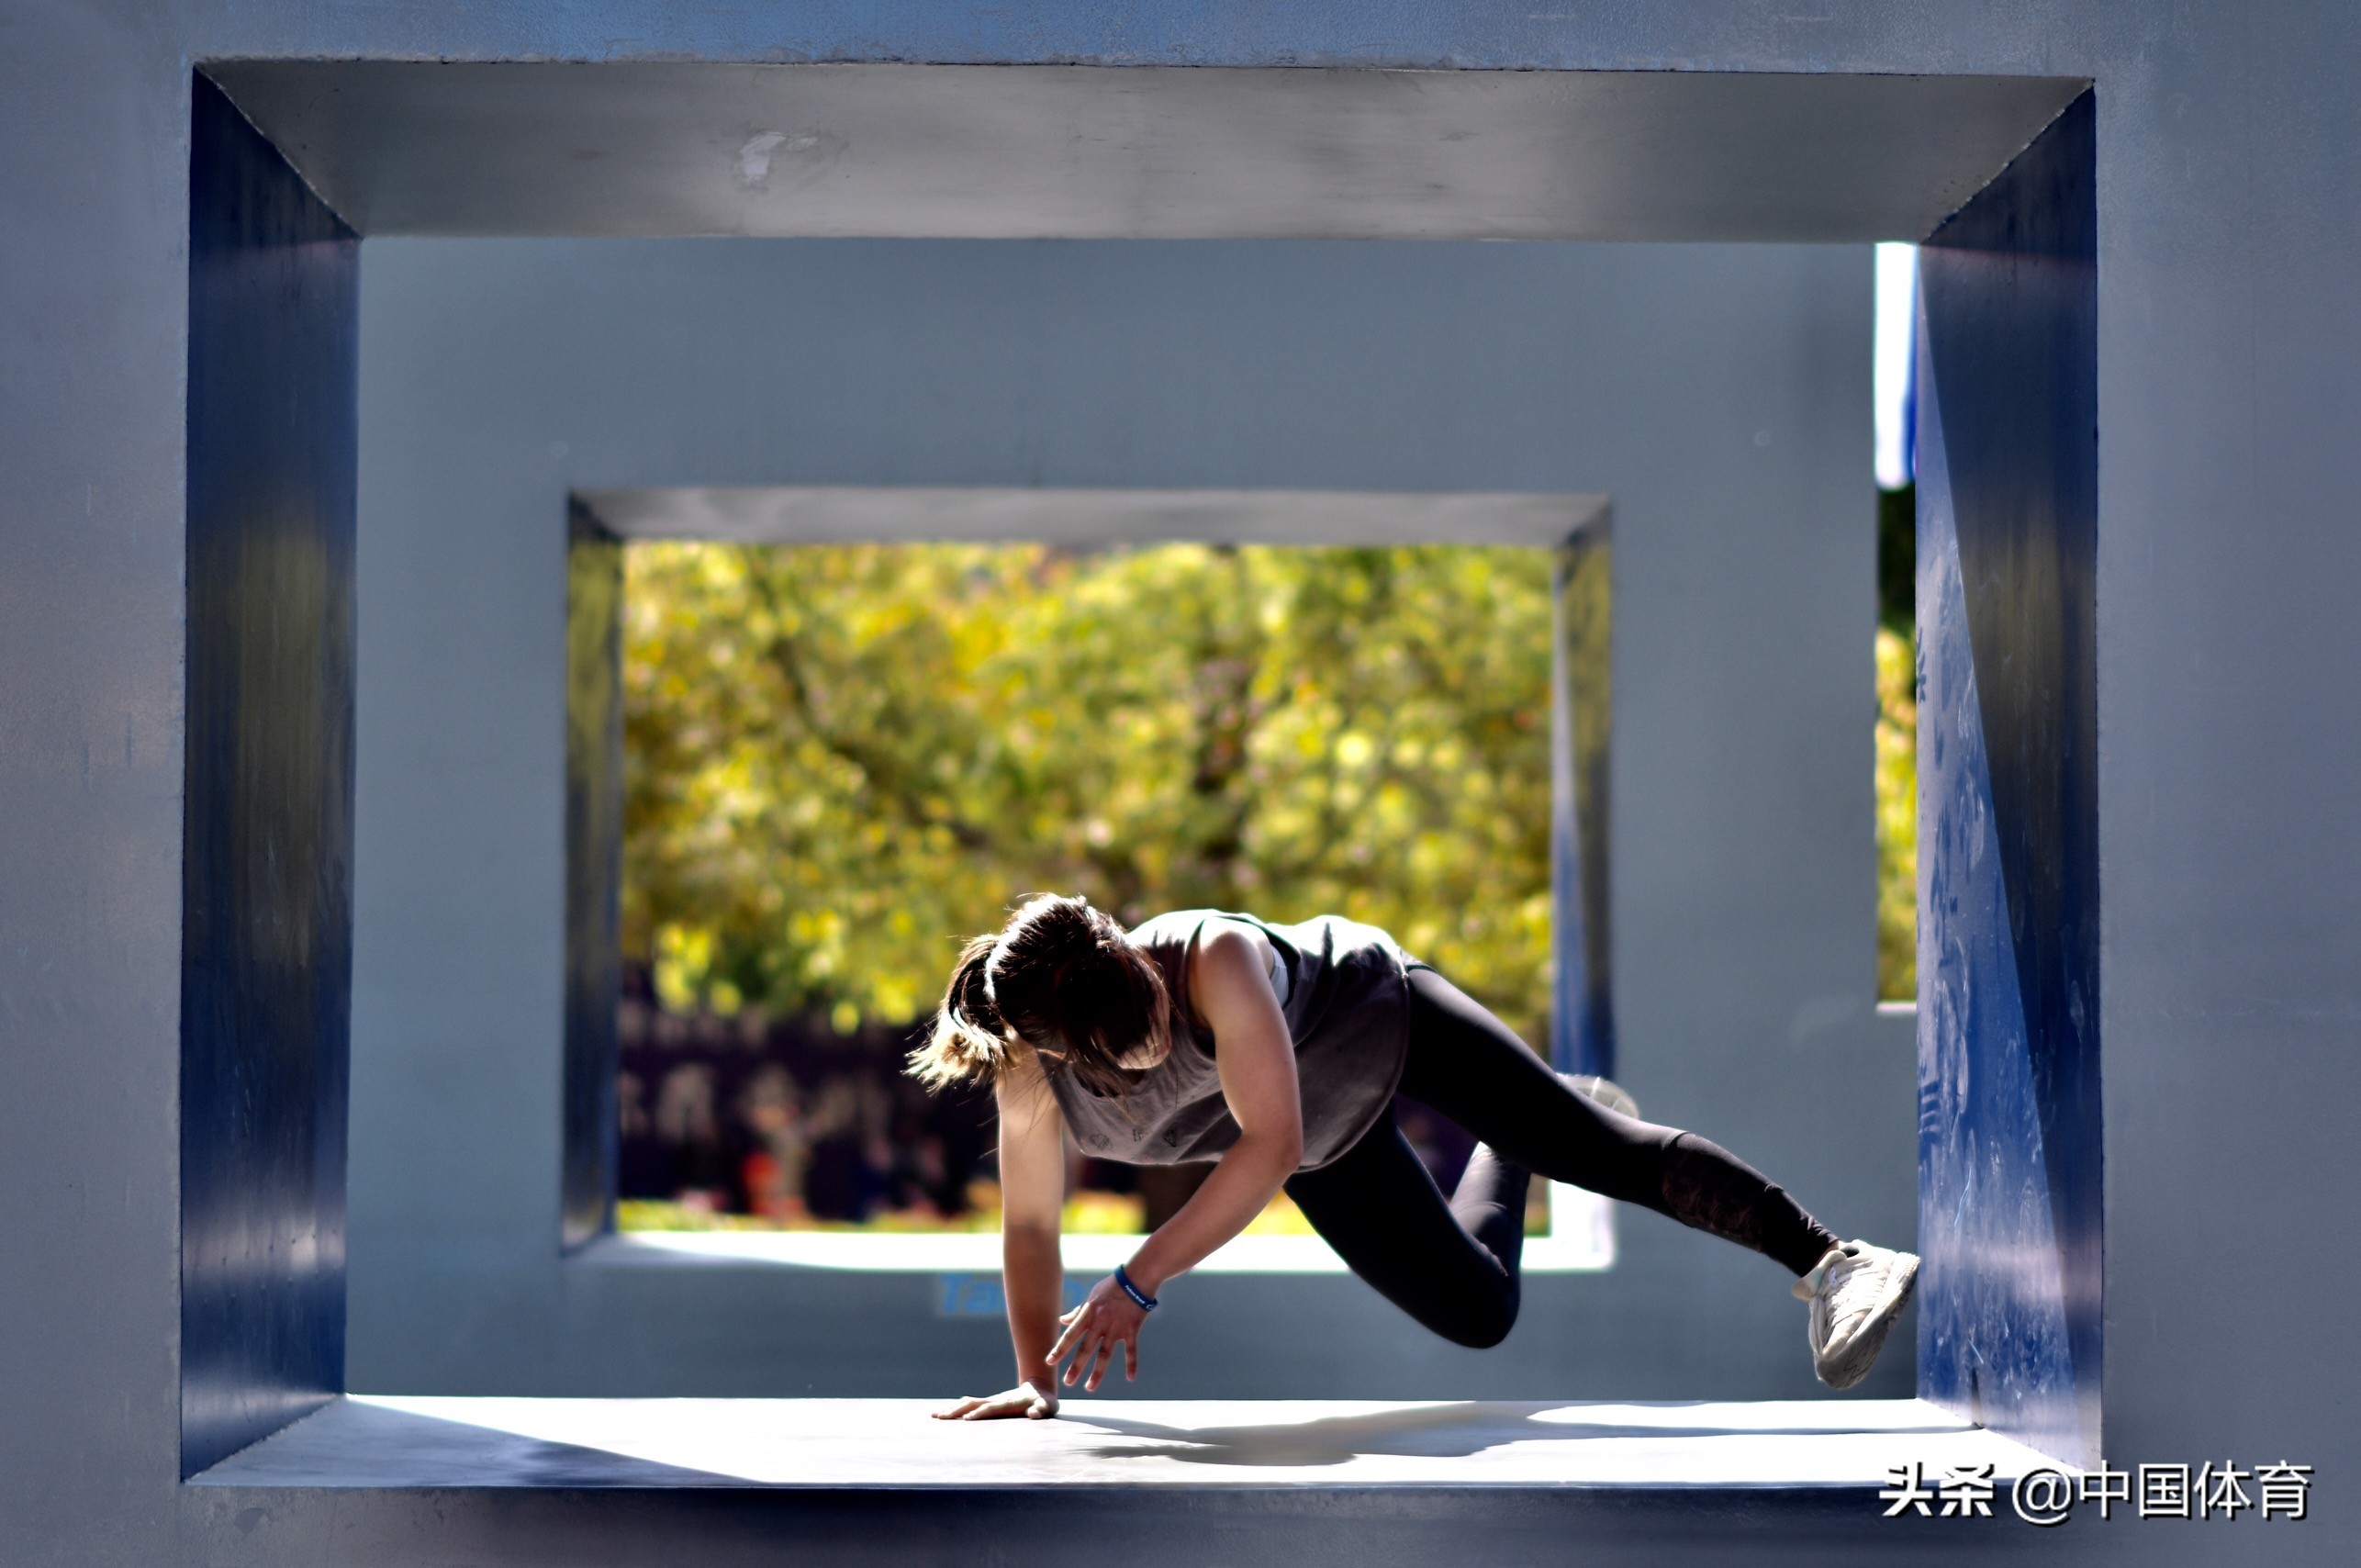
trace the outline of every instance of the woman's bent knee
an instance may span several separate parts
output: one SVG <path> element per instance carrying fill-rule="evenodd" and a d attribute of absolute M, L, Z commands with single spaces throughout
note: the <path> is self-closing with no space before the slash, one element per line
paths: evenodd
<path fill-rule="evenodd" d="M 1453 1316 L 1449 1322 L 1430 1324 L 1443 1338 L 1466 1348 L 1483 1350 L 1494 1348 L 1504 1341 L 1514 1327 L 1518 1313 L 1518 1301 L 1512 1296 Z"/>

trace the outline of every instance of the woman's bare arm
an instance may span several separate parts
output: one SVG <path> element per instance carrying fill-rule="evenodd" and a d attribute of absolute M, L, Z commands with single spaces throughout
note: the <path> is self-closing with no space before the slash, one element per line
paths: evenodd
<path fill-rule="evenodd" d="M 1217 1064 L 1225 1100 L 1241 1135 L 1190 1201 L 1151 1236 L 1125 1268 L 1134 1285 L 1152 1298 L 1166 1281 L 1192 1266 L 1239 1232 L 1265 1207 L 1302 1160 L 1303 1127 L 1292 1043 L 1268 977 L 1265 940 L 1248 927 L 1207 924 L 1191 967 L 1191 999 L 1218 1038 Z M 1072 1356 L 1064 1379 L 1096 1390 L 1120 1348 L 1128 1377 L 1136 1375 L 1137 1338 L 1147 1313 L 1112 1278 L 1099 1282 L 1086 1301 L 1066 1317 L 1067 1329 L 1048 1353 L 1053 1366 Z"/>
<path fill-rule="evenodd" d="M 980 1419 L 1020 1415 L 1040 1417 L 1057 1413 L 1056 1372 L 1048 1354 L 1057 1337 L 1063 1277 L 1060 1234 L 1065 1177 L 1063 1120 L 1033 1052 L 1018 1049 L 997 1083 L 1004 1294 L 1018 1376 L 1018 1385 L 998 1395 L 967 1398 L 940 1415 L 948 1418 Z"/>
<path fill-rule="evenodd" d="M 1264 1209 L 1301 1162 L 1303 1149 L 1303 1123 L 1292 1042 L 1269 978 L 1266 945 L 1257 933 L 1233 924 L 1209 924 L 1199 942 L 1191 971 L 1192 999 L 1219 1042 L 1217 1065 L 1225 1102 L 1241 1135 L 1188 1203 L 1149 1238 L 1127 1266 L 1127 1271 L 1148 1294 L 1241 1232 Z"/>

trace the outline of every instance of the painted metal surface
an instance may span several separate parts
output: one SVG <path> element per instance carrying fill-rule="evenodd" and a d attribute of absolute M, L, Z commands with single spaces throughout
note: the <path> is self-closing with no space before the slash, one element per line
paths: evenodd
<path fill-rule="evenodd" d="M 1554 968 L 1550 1033 L 1550 1058 L 1558 1070 L 1611 1077 L 1617 1065 L 1612 976 L 1609 788 L 1612 726 L 1612 533 L 1605 518 L 1560 546 L 1554 565 L 1551 719 L 1551 875 Z"/>
<path fill-rule="evenodd" d="M 2094 103 L 2087 95 L 1922 251 L 1919 624 L 1920 642 L 1920 1244 L 1928 1263 L 1920 1294 L 1920 1393 L 2064 1458 L 2088 1462 L 2099 1452 L 2101 1153 L 2099 1102 L 2097 647 L 2097 331 Z"/>
<path fill-rule="evenodd" d="M 1118 1538 L 1143 1562 L 1302 1561 L 1562 1562 L 1571 1538 L 1596 1562 L 1726 1562 L 1733 1553 L 1889 1562 L 1898 1535 L 1863 1499 L 1688 1494 L 1646 1507 L 1614 1493 L 1283 1488 L 1245 1498 L 1106 1491 L 1005 1507 L 888 1492 L 811 1501 L 741 1495 L 241 1491 L 173 1486 L 176 1190 L 163 1162 L 175 1129 L 181 855 L 179 785 L 188 60 L 230 57 L 1077 60 L 1677 70 L 2087 73 L 2101 80 L 2107 732 L 2109 1305 L 2109 1437 L 2128 1460 L 2278 1453 L 2353 1472 L 2355 1350 L 2320 1310 L 2361 1288 L 2351 1248 L 2321 1244 L 2356 1202 L 2351 1058 L 2361 870 L 2348 789 L 2361 722 L 2361 624 L 2346 603 L 2361 568 L 2346 453 L 2361 406 L 2361 159 L 2352 120 L 2361 11 L 2336 0 L 2269 7 L 2129 6 L 2103 0 L 1767 10 L 1741 0 L 1553 8 L 1427 6 L 744 7 L 613 3 L 456 10 L 253 1 L 232 6 L 18 6 L 0 63 L 0 203 L 13 243 L 0 246 L 0 460 L 8 512 L 0 534 L 0 1174 L 17 1267 L 0 1272 L 6 1423 L 0 1423 L 0 1560 L 200 1563 L 646 1562 L 694 1550 L 707 1564 L 956 1556 L 980 1536 L 1027 1562 L 1100 1561 Z M 2209 1564 L 2243 1551 L 2288 1562 L 2354 1560 L 2353 1510 L 2323 1506 L 2303 1525 L 2098 1528 L 1962 1529 L 1958 1556 Z M 2223 1234 L 2272 1275 L 2223 1267 Z"/>
<path fill-rule="evenodd" d="M 2077 79 L 2047 75 L 1803 75 L 1769 72 L 1432 72 L 1214 68 L 1203 63 L 968 67 L 905 63 L 705 64 L 647 61 L 606 65 L 319 61 L 236 61 L 218 67 L 238 103 L 365 234 L 1154 239 L 1452 239 L 1854 241 L 1919 239 L 1965 201 L 2081 89 Z"/>
<path fill-rule="evenodd" d="M 364 246 L 362 736 L 351 1360 L 355 1388 L 511 1394 L 927 1394 L 1001 1364 L 1004 1328 L 959 1341 L 922 1291 L 835 1272 L 608 1274 L 557 1259 L 564 914 L 564 537 L 553 524 L 571 487 L 620 533 L 716 519 L 764 532 L 816 499 L 839 524 L 848 491 L 987 484 L 987 515 L 1032 497 L 1052 524 L 1117 484 L 1275 491 L 1308 543 L 1411 521 L 1553 545 L 1580 521 L 1570 506 L 1531 533 L 1501 532 L 1486 494 L 1615 491 L 1615 1010 L 1625 1078 L 1650 1113 L 1723 1138 L 1851 1233 L 1908 1240 L 1917 1219 L 1909 1025 L 1869 1014 L 1871 834 L 1863 635 L 1872 614 L 1868 466 L 1869 255 L 1860 248 L 772 241 L 517 242 L 371 241 Z M 1207 1279 L 1189 1312 L 1161 1315 L 1137 1393 L 1381 1396 L 1800 1397 L 1814 1389 L 1795 1305 L 1755 1256 L 1647 1215 L 1621 1227 L 1614 1270 L 1533 1282 L 1513 1361 L 1418 1341 L 1345 1290 Z M 1321 1345 L 1238 1340 L 1234 1325 L 1265 1310 L 1320 1316 Z M 694 476 L 700 505 L 610 516 L 619 487 L 670 487 Z M 1913 1359 L 1901 1343 L 1878 1366 L 1876 1394 L 1909 1393 Z M 1169 534 L 1171 491 L 1120 521 Z M 1371 508 L 1372 489 L 1427 496 L 1403 514 Z"/>
<path fill-rule="evenodd" d="M 189 257 L 186 733 L 181 1039 L 181 1453 L 184 1474 L 201 1469 L 309 1409 L 342 1386 L 344 1166 L 352 944 L 357 240 L 202 75 L 192 100 Z"/>
<path fill-rule="evenodd" d="M 1089 544 L 1172 541 L 1300 545 L 1386 545 L 1438 541 L 1551 547 L 1604 521 L 1608 502 L 1604 495 L 1540 492 L 1112 487 L 1038 484 L 1026 486 L 829 485 L 602 488 L 576 492 L 601 527 L 624 540 L 671 539 L 768 543 L 965 540 Z"/>
<path fill-rule="evenodd" d="M 365 1395 L 342 1400 L 198 1479 L 204 1487 L 748 1488 L 1069 1493 L 1098 1488 L 1346 1489 L 1405 1485 L 1468 1490 L 1609 1488 L 1628 1493 L 1714 1487 L 1845 1488 L 1864 1500 L 1897 1463 L 1940 1477 L 1954 1466 L 1988 1465 L 2002 1485 L 2044 1462 L 2034 1450 L 1916 1399 L 1695 1402 L 1179 1400 L 1069 1396 L 1057 1420 L 1005 1422 L 986 1428 L 930 1419 L 940 1402 L 913 1399 L 576 1399 Z"/>
<path fill-rule="evenodd" d="M 611 1228 L 619 1143 L 615 1091 L 619 1055 L 616 1011 L 620 980 L 619 921 L 623 813 L 621 678 L 622 546 L 579 500 L 568 503 L 565 840 L 566 846 L 564 1128 L 561 1234 L 566 1249 L 581 1246 Z"/>

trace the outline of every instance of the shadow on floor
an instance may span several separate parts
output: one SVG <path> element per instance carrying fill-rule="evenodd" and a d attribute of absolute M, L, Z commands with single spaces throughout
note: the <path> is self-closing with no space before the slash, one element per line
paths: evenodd
<path fill-rule="evenodd" d="M 485 1425 L 398 1410 L 347 1399 L 333 1404 L 191 1478 L 191 1485 L 352 1486 L 565 1488 L 585 1486 L 664 1489 L 740 1485 L 740 1478 L 640 1458 L 601 1448 L 547 1440 Z"/>
<path fill-rule="evenodd" d="M 1157 1459 L 1211 1465 L 1294 1467 L 1340 1465 L 1368 1455 L 1443 1458 L 1463 1457 L 1514 1442 L 1636 1439 L 1826 1437 L 1853 1430 L 1842 1424 L 1772 1427 L 1639 1423 L 1539 1418 L 1566 1406 L 1484 1403 L 1439 1405 L 1255 1426 L 1181 1428 L 1065 1408 L 1060 1419 L 1145 1441 L 1095 1447 L 1080 1450 L 1103 1459 Z M 1961 1422 L 1859 1428 L 1884 1436 L 1961 1431 Z"/>

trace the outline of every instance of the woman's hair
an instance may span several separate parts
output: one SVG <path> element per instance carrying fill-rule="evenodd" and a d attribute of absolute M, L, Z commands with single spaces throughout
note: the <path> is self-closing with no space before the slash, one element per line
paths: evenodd
<path fill-rule="evenodd" d="M 907 1070 L 934 1090 L 962 1081 L 994 1082 L 1011 1059 L 1011 1036 L 1047 1054 L 1049 1070 L 1070 1070 L 1080 1082 L 1102 1093 L 1121 1095 L 1128 1086 L 1117 1061 L 1164 1023 L 1169 1000 L 1157 964 L 1126 938 L 1120 925 L 1081 898 L 1041 895 L 1017 907 L 1000 934 L 977 935 L 965 946 L 927 1040 L 910 1054 Z"/>

